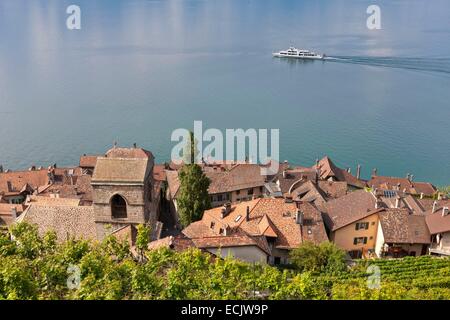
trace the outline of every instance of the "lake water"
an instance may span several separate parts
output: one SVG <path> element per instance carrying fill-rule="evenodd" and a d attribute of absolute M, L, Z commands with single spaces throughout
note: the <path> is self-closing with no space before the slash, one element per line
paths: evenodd
<path fill-rule="evenodd" d="M 159 162 L 169 159 L 171 148 L 170 133 L 177 128 L 192 128 L 194 120 L 202 120 L 205 128 L 280 128 L 280 159 L 311 166 L 316 158 L 328 154 L 339 166 L 355 168 L 361 163 L 363 177 L 369 177 L 372 168 L 377 167 L 379 174 L 404 176 L 413 173 L 416 180 L 427 180 L 439 185 L 450 184 L 450 1 L 443 0 L 376 1 L 381 8 L 381 30 L 370 30 L 366 27 L 367 7 L 375 1 L 230 0 L 104 1 L 84 0 L 56 1 L 0 0 L 0 162 L 6 168 L 14 169 L 56 163 L 63 165 L 77 164 L 82 153 L 103 153 L 116 141 L 121 145 L 137 144 L 151 150 Z M 336 59 L 315 62 L 287 61 L 271 58 L 271 52 L 287 48 L 291 45 L 323 52 Z M 71 31 L 65 27 L 67 6 L 74 3 L 81 7 L 82 29 Z"/>

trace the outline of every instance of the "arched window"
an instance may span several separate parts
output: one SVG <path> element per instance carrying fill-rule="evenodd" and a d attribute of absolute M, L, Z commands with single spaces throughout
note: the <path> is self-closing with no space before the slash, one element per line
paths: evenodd
<path fill-rule="evenodd" d="M 127 210 L 126 203 L 125 199 L 121 196 L 117 194 L 112 197 L 111 202 L 111 209 L 112 217 L 115 218 L 127 218 Z"/>

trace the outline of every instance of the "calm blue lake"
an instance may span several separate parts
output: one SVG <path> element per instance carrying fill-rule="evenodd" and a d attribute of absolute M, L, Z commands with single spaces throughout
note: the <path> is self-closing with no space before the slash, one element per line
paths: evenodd
<path fill-rule="evenodd" d="M 377 167 L 379 174 L 404 176 L 411 172 L 417 180 L 427 180 L 439 185 L 450 184 L 450 0 L 390 0 L 382 1 L 344 0 L 178 0 L 156 1 L 133 0 L 111 1 L 78 0 L 60 1 L 0 0 L 0 164 L 11 169 L 55 163 L 62 165 L 77 164 L 82 153 L 103 153 L 117 140 L 120 145 L 131 146 L 134 142 L 154 152 L 158 162 L 168 160 L 173 144 L 169 136 L 175 128 L 192 128 L 194 120 L 202 120 L 205 128 L 280 128 L 280 159 L 311 166 L 317 157 L 328 155 L 340 166 L 354 168 L 361 163 L 363 177 L 369 177 L 372 168 Z M 291 62 L 272 58 L 271 53 L 291 45 L 322 52 L 337 59 L 327 61 Z M 70 31 L 66 27 L 66 7 L 74 3 L 81 7 L 81 30 Z M 366 27 L 367 7 L 375 1 L 381 8 L 381 30 L 370 30 Z"/>

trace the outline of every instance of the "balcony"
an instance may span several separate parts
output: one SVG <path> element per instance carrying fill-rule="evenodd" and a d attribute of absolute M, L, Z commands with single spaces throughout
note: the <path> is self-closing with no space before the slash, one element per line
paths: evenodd
<path fill-rule="evenodd" d="M 450 256 L 450 247 L 442 247 L 437 244 L 432 244 L 430 248 L 429 249 L 430 254 L 434 254 Z"/>

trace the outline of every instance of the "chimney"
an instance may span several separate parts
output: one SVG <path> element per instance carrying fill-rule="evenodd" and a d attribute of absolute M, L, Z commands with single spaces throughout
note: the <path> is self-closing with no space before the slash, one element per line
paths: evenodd
<path fill-rule="evenodd" d="M 0 173 L 3 173 L 3 167 L 4 166 L 0 165 Z"/>
<path fill-rule="evenodd" d="M 441 193 L 439 192 L 438 191 L 437 200 L 441 200 Z"/>
<path fill-rule="evenodd" d="M 424 194 L 422 191 L 420 194 L 420 199 L 423 199 L 424 195 Z"/>
<path fill-rule="evenodd" d="M 357 169 L 356 178 L 359 179 L 360 179 L 361 165 L 359 164 L 357 165 Z"/>
<path fill-rule="evenodd" d="M 432 212 L 430 213 L 434 213 L 436 211 L 437 201 L 434 201 L 433 203 Z"/>
<path fill-rule="evenodd" d="M 303 221 L 304 215 L 302 211 L 298 210 L 295 216 L 296 220 L 296 223 L 300 225 L 303 225 Z"/>
<path fill-rule="evenodd" d="M 137 148 L 137 144 L 135 143 L 133 143 L 133 148 L 137 149 L 135 148 Z"/>
<path fill-rule="evenodd" d="M 48 174 L 49 184 L 52 184 L 54 181 L 54 168 L 50 167 L 48 169 L 47 176 Z"/>
<path fill-rule="evenodd" d="M 410 181 L 410 173 L 407 173 L 406 178 L 407 179 Z"/>
<path fill-rule="evenodd" d="M 12 207 L 11 210 L 11 215 L 13 220 L 15 221 L 17 217 L 17 211 L 16 207 Z"/>
<path fill-rule="evenodd" d="M 395 208 L 399 208 L 400 202 L 400 196 L 397 196 L 395 202 Z"/>
<path fill-rule="evenodd" d="M 377 195 L 375 203 L 375 209 L 377 209 L 381 208 L 381 204 L 382 204 L 381 200 Z"/>
<path fill-rule="evenodd" d="M 442 210 L 442 217 L 446 217 L 444 216 L 448 215 L 449 209 L 448 207 L 443 207 Z"/>
<path fill-rule="evenodd" d="M 287 174 L 286 170 L 283 170 L 282 174 L 284 179 L 286 179 L 287 175 Z"/>
<path fill-rule="evenodd" d="M 410 176 L 410 179 L 409 179 L 411 183 L 413 180 L 414 175 L 412 173 Z"/>
<path fill-rule="evenodd" d="M 225 203 L 222 208 L 221 213 L 222 219 L 224 218 L 230 213 L 231 209 L 231 203 L 227 202 L 229 203 Z"/>
<path fill-rule="evenodd" d="M 250 209 L 249 205 L 248 207 L 247 205 L 246 212 L 246 221 L 249 221 Z"/>
<path fill-rule="evenodd" d="M 351 173 L 351 168 L 349 166 L 347 169 L 348 174 L 349 173 Z"/>

